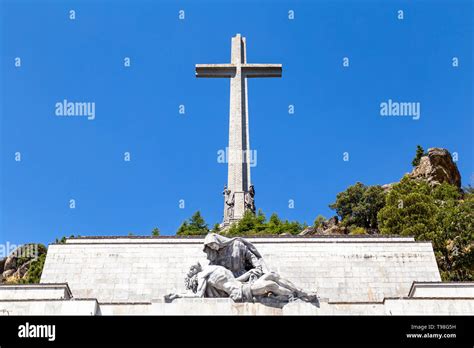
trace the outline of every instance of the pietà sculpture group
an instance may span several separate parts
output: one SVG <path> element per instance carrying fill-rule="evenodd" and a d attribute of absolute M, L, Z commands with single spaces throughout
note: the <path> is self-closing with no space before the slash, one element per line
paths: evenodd
<path fill-rule="evenodd" d="M 265 298 L 270 298 L 277 301 L 294 301 L 299 299 L 310 302 L 317 301 L 317 294 L 313 292 L 307 292 L 299 288 L 288 280 L 283 278 L 277 273 L 269 270 L 262 256 L 253 244 L 241 237 L 229 238 L 210 232 L 204 239 L 203 251 L 207 254 L 209 265 L 202 265 L 198 262 L 191 266 L 185 278 L 185 287 L 192 293 L 176 294 L 170 294 L 164 297 L 168 302 L 177 298 L 192 297 L 219 298 L 228 297 L 237 302 L 260 302 Z"/>

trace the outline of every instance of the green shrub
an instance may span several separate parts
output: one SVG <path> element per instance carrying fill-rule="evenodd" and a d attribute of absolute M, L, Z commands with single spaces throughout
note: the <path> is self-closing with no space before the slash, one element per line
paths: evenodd
<path fill-rule="evenodd" d="M 27 272 L 23 278 L 18 282 L 21 283 L 26 284 L 30 284 L 39 283 L 42 273 L 43 270 L 46 257 L 46 254 L 42 254 L 35 260 L 31 263 Z"/>
<path fill-rule="evenodd" d="M 351 227 L 350 230 L 349 234 L 352 235 L 362 235 L 367 234 L 367 232 L 365 228 L 361 227 Z"/>

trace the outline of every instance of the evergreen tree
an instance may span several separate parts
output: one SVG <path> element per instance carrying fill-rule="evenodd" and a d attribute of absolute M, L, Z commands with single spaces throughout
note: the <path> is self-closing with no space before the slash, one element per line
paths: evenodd
<path fill-rule="evenodd" d="M 412 161 L 412 166 L 415 167 L 419 165 L 421 157 L 425 155 L 425 151 L 424 150 L 420 145 L 417 145 L 417 147 L 415 157 Z"/>
<path fill-rule="evenodd" d="M 212 230 L 211 231 L 211 232 L 216 233 L 220 233 L 220 225 L 219 223 L 215 223 Z"/>
<path fill-rule="evenodd" d="M 416 240 L 431 241 L 443 280 L 474 280 L 474 213 L 474 195 L 466 193 L 463 200 L 457 187 L 446 183 L 432 187 L 427 182 L 404 177 L 399 183 L 393 186 L 386 199 L 386 206 L 378 212 L 378 222 L 380 230 L 383 234 L 414 236 Z"/>
<path fill-rule="evenodd" d="M 385 205 L 385 192 L 381 186 L 366 186 L 358 181 L 355 185 L 349 187 L 344 191 L 338 194 L 334 203 L 329 206 L 330 208 L 335 210 L 340 217 L 343 224 L 347 226 L 355 225 L 356 226 L 366 228 L 377 228 L 377 214 L 381 208 Z"/>
<path fill-rule="evenodd" d="M 191 218 L 184 222 L 179 228 L 176 235 L 206 235 L 209 231 L 208 226 L 205 221 L 201 215 L 200 211 L 196 211 Z"/>

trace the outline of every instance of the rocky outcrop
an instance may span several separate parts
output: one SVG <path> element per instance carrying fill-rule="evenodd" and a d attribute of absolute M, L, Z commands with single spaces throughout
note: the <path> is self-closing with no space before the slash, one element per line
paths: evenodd
<path fill-rule="evenodd" d="M 391 183 L 389 184 L 385 184 L 381 186 L 384 191 L 385 192 L 389 192 L 393 187 L 393 185 L 397 184 L 395 183 Z"/>
<path fill-rule="evenodd" d="M 310 226 L 303 230 L 299 235 L 303 236 L 319 234 L 317 235 L 333 235 L 348 234 L 349 231 L 346 227 L 339 224 L 339 220 L 337 216 L 334 216 L 329 219 L 322 222 L 316 227 Z"/>
<path fill-rule="evenodd" d="M 437 185 L 445 182 L 458 187 L 459 189 L 461 186 L 461 177 L 457 166 L 454 162 L 450 153 L 446 149 L 438 148 L 429 148 L 427 154 L 427 155 L 421 157 L 420 162 L 409 175 L 412 178 L 425 180 L 432 185 Z"/>
<path fill-rule="evenodd" d="M 0 260 L 0 265 L 1 283 L 15 283 L 25 278 L 32 263 L 34 261 L 40 256 L 46 253 L 46 248 L 41 244 L 26 244 L 16 249 L 7 257 Z"/>
<path fill-rule="evenodd" d="M 298 235 L 302 236 L 311 235 L 315 233 L 315 230 L 313 226 L 310 226 L 306 227 L 303 231 L 298 234 Z"/>
<path fill-rule="evenodd" d="M 8 259 L 6 257 L 2 259 L 0 259 L 0 273 L 3 273 L 4 268 L 6 260 Z"/>
<path fill-rule="evenodd" d="M 319 234 L 326 235 L 344 235 L 349 233 L 349 229 L 347 227 L 339 225 L 336 225 L 320 232 L 322 233 Z"/>

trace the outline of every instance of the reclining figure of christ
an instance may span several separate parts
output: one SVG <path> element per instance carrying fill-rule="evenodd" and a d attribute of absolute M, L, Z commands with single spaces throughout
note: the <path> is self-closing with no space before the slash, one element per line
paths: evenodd
<path fill-rule="evenodd" d="M 198 263 L 190 267 L 190 268 L 185 280 L 186 289 L 190 290 L 196 295 L 182 294 L 170 294 L 164 297 L 167 301 L 171 301 L 176 298 L 193 297 L 229 297 L 236 302 L 248 302 L 258 298 L 269 296 L 275 297 L 276 299 L 292 301 L 299 299 L 310 302 L 317 300 L 317 293 L 308 293 L 297 287 L 289 281 L 280 277 L 277 273 L 273 272 L 264 273 L 264 274 L 252 281 L 248 281 L 255 270 L 251 270 L 236 279 L 232 272 L 224 267 L 219 265 L 210 265 L 203 267 Z"/>

